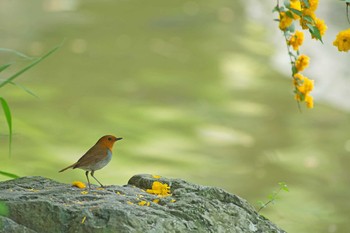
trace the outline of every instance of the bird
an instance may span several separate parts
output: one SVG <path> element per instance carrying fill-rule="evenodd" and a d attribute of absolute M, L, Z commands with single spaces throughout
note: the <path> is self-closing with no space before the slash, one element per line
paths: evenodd
<path fill-rule="evenodd" d="M 88 182 L 89 190 L 91 189 L 89 178 L 89 172 L 92 177 L 100 184 L 102 188 L 104 188 L 103 184 L 99 181 L 97 179 L 94 175 L 94 171 L 101 169 L 107 165 L 111 161 L 112 157 L 112 149 L 115 142 L 124 139 L 120 137 L 116 137 L 112 135 L 105 135 L 98 140 L 96 144 L 89 149 L 77 162 L 59 171 L 62 172 L 70 168 L 74 169 L 79 168 L 85 170 L 85 174 Z"/>

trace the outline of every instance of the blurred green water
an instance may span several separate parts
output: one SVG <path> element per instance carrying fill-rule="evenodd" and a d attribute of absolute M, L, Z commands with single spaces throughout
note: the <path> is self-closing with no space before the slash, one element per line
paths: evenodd
<path fill-rule="evenodd" d="M 242 196 L 252 203 L 261 200 L 278 187 L 278 181 L 285 181 L 290 187 L 290 193 L 283 193 L 275 206 L 269 207 L 261 212 L 288 232 L 346 232 L 350 230 L 347 220 L 349 205 L 346 198 L 350 195 L 348 166 L 350 145 L 348 133 L 348 114 L 319 102 L 314 110 L 304 110 L 301 115 L 293 99 L 290 81 L 274 70 L 269 61 L 274 54 L 274 45 L 268 41 L 266 28 L 249 20 L 240 1 L 153 1 L 149 2 L 127 1 L 50 1 L 30 3 L 19 1 L 4 1 L 0 3 L 1 47 L 12 48 L 31 55 L 40 55 L 65 39 L 65 44 L 59 52 L 20 78 L 19 82 L 38 94 L 39 100 L 14 87 L 2 88 L 0 94 L 6 98 L 11 106 L 14 120 L 13 156 L 8 157 L 5 119 L 0 118 L 0 169 L 23 176 L 40 175 L 69 183 L 77 179 L 85 181 L 84 172 L 79 169 L 58 173 L 60 169 L 74 162 L 93 145 L 100 136 L 111 133 L 125 138 L 114 147 L 114 157 L 110 165 L 95 174 L 103 184 L 125 184 L 133 174 L 148 173 L 180 178 L 206 185 L 218 186 Z M 0 61 L 17 61 L 18 67 L 23 66 L 25 62 L 8 54 L 1 54 Z"/>

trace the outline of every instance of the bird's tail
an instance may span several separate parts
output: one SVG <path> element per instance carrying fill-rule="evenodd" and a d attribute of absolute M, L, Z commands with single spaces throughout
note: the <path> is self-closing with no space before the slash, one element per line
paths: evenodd
<path fill-rule="evenodd" d="M 74 168 L 74 167 L 76 164 L 75 163 L 59 171 L 60 172 L 62 172 L 70 168 Z"/>

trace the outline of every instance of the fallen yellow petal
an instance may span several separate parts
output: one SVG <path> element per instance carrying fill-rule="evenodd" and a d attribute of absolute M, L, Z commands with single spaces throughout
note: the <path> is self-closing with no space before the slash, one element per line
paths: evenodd
<path fill-rule="evenodd" d="M 150 204 L 150 203 L 146 201 L 143 200 L 143 201 L 138 202 L 138 205 L 142 206 L 146 206 L 144 205 L 149 206 Z"/>
<path fill-rule="evenodd" d="M 74 181 L 72 184 L 72 186 L 82 189 L 86 188 L 86 186 L 83 182 L 79 181 Z"/>
<path fill-rule="evenodd" d="M 158 199 L 153 199 L 155 200 L 151 201 L 155 203 L 158 204 L 160 200 Z"/>

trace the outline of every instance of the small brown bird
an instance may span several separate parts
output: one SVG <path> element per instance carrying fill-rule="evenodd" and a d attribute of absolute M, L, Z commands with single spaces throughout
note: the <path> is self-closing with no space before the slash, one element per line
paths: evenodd
<path fill-rule="evenodd" d="M 95 145 L 88 150 L 77 162 L 59 171 L 62 172 L 70 168 L 74 169 L 79 168 L 85 170 L 85 174 L 88 182 L 89 188 L 90 190 L 90 183 L 88 175 L 90 170 L 91 176 L 103 187 L 102 183 L 97 180 L 94 176 L 94 172 L 106 166 L 110 161 L 112 157 L 112 149 L 115 142 L 122 139 L 111 135 L 107 135 L 100 138 Z"/>

